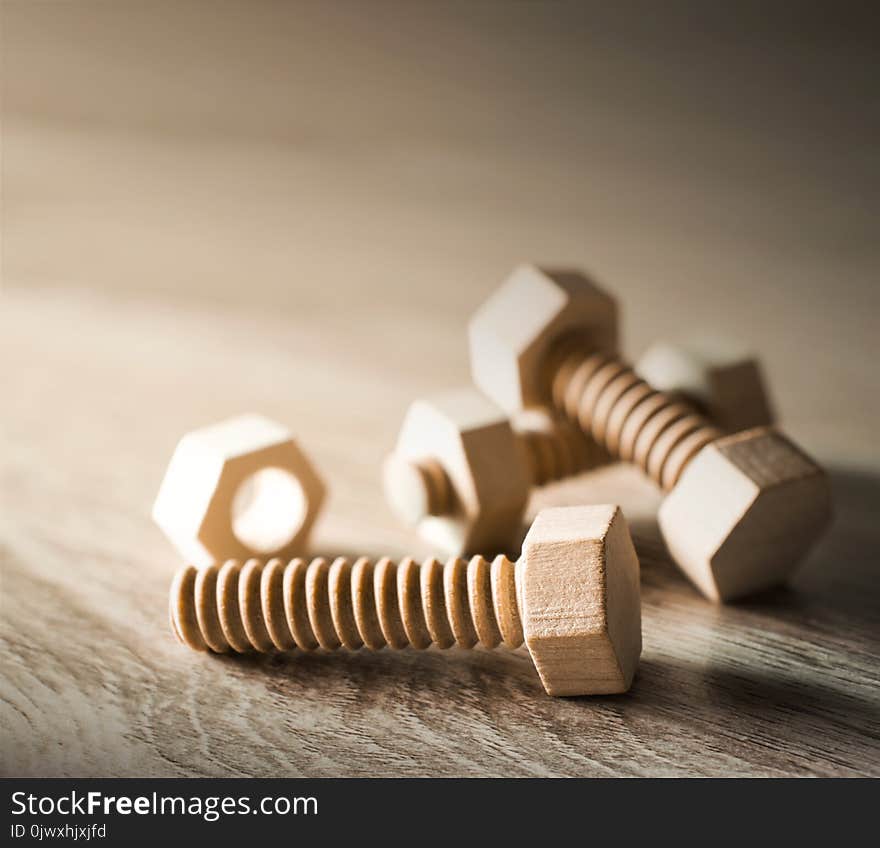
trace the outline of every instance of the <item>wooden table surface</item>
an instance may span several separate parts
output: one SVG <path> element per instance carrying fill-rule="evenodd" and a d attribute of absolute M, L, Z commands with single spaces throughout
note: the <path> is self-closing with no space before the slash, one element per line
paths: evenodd
<path fill-rule="evenodd" d="M 166 621 L 167 589 L 177 558 L 149 518 L 151 502 L 179 434 L 241 410 L 258 410 L 293 426 L 327 478 L 332 494 L 313 543 L 318 553 L 430 553 L 394 521 L 382 499 L 377 469 L 407 402 L 420 390 L 417 370 L 400 355 L 427 334 L 438 347 L 461 343 L 461 328 L 439 321 L 401 328 L 379 315 L 338 349 L 326 344 L 319 321 L 155 307 L 142 302 L 12 293 L 4 299 L 1 336 L 4 388 L 2 737 L 4 773 L 47 775 L 414 775 L 879 774 L 880 712 L 876 570 L 878 478 L 862 472 L 833 471 L 838 518 L 834 529 L 789 589 L 735 607 L 717 608 L 701 599 L 663 557 L 651 516 L 658 495 L 629 468 L 606 469 L 540 493 L 540 503 L 619 500 L 633 524 L 643 565 L 645 649 L 635 686 L 628 696 L 558 700 L 545 696 L 526 654 L 476 651 L 390 652 L 233 659 L 193 654 L 173 641 Z"/>
<path fill-rule="evenodd" d="M 690 15 L 680 25 L 594 10 L 587 21 L 576 4 L 426 4 L 416 15 L 387 2 L 368 21 L 355 4 L 227 4 L 222 15 L 199 3 L 4 3 L 3 296 L 0 302 L 0 644 L 0 771 L 7 775 L 371 775 L 880 775 L 880 520 L 878 349 L 877 118 L 868 40 L 827 45 L 824 23 L 800 40 L 788 15 L 773 34 L 738 24 L 711 38 Z M 525 652 L 440 650 L 218 659 L 189 652 L 173 641 L 167 622 L 167 592 L 177 557 L 148 514 L 175 443 L 186 431 L 242 412 L 260 412 L 291 427 L 323 473 L 331 493 L 313 539 L 314 553 L 327 554 L 433 554 L 393 518 L 380 494 L 379 467 L 411 399 L 467 381 L 466 316 L 523 259 L 586 267 L 622 299 L 626 353 L 636 355 L 655 339 L 723 333 L 760 352 L 781 419 L 792 436 L 830 469 L 837 521 L 789 587 L 735 606 L 716 608 L 697 595 L 665 557 L 654 519 L 659 494 L 631 468 L 613 467 L 541 491 L 532 505 L 619 501 L 633 528 L 642 563 L 644 653 L 632 691 L 627 696 L 559 700 L 545 696 Z"/>

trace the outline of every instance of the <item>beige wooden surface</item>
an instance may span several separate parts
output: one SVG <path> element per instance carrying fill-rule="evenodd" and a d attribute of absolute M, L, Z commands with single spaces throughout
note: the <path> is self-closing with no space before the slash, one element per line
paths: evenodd
<path fill-rule="evenodd" d="M 367 20 L 355 4 L 41 3 L 3 3 L 3 293 L 0 302 L 0 768 L 4 774 L 63 775 L 827 775 L 880 774 L 879 395 L 877 391 L 877 128 L 870 46 L 856 35 L 828 47 L 822 21 L 802 37 L 788 16 L 770 33 L 727 23 L 723 39 L 692 17 L 664 25 L 646 17 L 581 16 L 582 4 L 512 4 L 427 4 L 408 16 L 388 2 Z M 432 554 L 394 520 L 380 493 L 380 465 L 411 399 L 468 380 L 464 321 L 519 260 L 571 263 L 591 270 L 622 299 L 624 349 L 635 356 L 659 336 L 726 334 L 759 351 L 787 431 L 831 470 L 838 515 L 833 529 L 789 589 L 733 607 L 717 609 L 698 596 L 664 557 L 653 518 L 659 495 L 633 471 L 615 467 L 545 490 L 533 504 L 619 501 L 633 526 L 642 563 L 645 650 L 632 692 L 623 698 L 548 699 L 526 655 L 497 652 L 393 652 L 234 659 L 197 656 L 174 643 L 167 624 L 167 585 L 179 562 L 148 514 L 175 442 L 187 430 L 245 411 L 264 413 L 291 427 L 325 475 L 331 493 L 313 539 L 316 554 Z"/>
<path fill-rule="evenodd" d="M 840 517 L 834 530 L 790 590 L 741 606 L 717 609 L 700 598 L 660 555 L 649 513 L 657 498 L 635 473 L 612 469 L 542 493 L 544 503 L 621 500 L 635 527 L 643 564 L 645 649 L 635 687 L 627 697 L 556 701 L 544 695 L 528 657 L 500 652 L 411 652 L 232 660 L 195 655 L 174 643 L 167 624 L 166 595 L 176 556 L 147 516 L 167 460 L 180 432 L 239 410 L 257 409 L 294 426 L 329 480 L 332 495 L 314 540 L 317 553 L 429 553 L 394 522 L 380 495 L 379 463 L 408 400 L 419 388 L 419 370 L 397 353 L 419 343 L 425 328 L 379 321 L 348 340 L 356 350 L 370 344 L 369 359 L 322 343 L 320 324 L 287 317 L 233 315 L 220 311 L 10 292 L 3 302 L 2 351 L 4 389 L 2 735 L 4 772 L 18 774 L 222 775 L 477 774 L 877 774 L 880 725 L 877 658 L 876 507 L 880 486 L 875 475 L 837 470 L 834 479 Z M 461 328 L 433 320 L 429 333 L 439 346 L 460 344 Z"/>

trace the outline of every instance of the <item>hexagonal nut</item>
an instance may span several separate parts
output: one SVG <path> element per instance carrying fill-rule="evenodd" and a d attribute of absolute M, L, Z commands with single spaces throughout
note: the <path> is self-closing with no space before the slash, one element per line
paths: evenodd
<path fill-rule="evenodd" d="M 444 393 L 412 404 L 405 417 L 394 452 L 386 461 L 384 475 L 386 497 L 396 515 L 407 523 L 415 525 L 420 536 L 441 550 L 454 556 L 474 551 L 484 554 L 509 551 L 517 543 L 529 494 L 530 482 L 525 464 L 509 421 L 502 411 L 478 391 L 469 388 Z"/>
<path fill-rule="evenodd" d="M 759 428 L 720 439 L 699 451 L 659 509 L 659 523 L 671 555 L 692 582 L 706 597 L 719 602 L 733 600 L 774 586 L 787 579 L 828 527 L 831 519 L 831 499 L 828 478 L 819 466 L 773 428 Z"/>
<path fill-rule="evenodd" d="M 759 426 L 767 426 L 774 422 L 773 408 L 758 360 L 730 345 L 725 346 L 716 342 L 695 342 L 679 345 L 662 342 L 653 345 L 638 359 L 635 371 L 654 388 L 664 392 L 682 397 L 708 416 L 716 425 L 731 433 Z"/>
<path fill-rule="evenodd" d="M 548 356 L 562 344 L 573 343 L 580 349 L 616 352 L 618 343 L 616 301 L 579 271 L 550 270 L 524 265 L 516 269 L 499 289 L 476 311 L 469 324 L 470 355 L 472 375 L 475 383 L 507 412 L 550 403 Z"/>
<path fill-rule="evenodd" d="M 601 505 L 554 508 L 540 511 L 524 542 L 519 590 L 525 640 L 547 693 L 558 696 L 621 693 L 630 689 L 641 651 L 640 566 L 624 516 L 618 506 Z"/>
<path fill-rule="evenodd" d="M 302 551 L 325 497 L 325 486 L 287 428 L 259 415 L 243 415 L 188 433 L 178 443 L 153 508 L 153 518 L 187 562 L 199 567 L 232 558 L 246 559 L 253 556 L 290 558 Z"/>

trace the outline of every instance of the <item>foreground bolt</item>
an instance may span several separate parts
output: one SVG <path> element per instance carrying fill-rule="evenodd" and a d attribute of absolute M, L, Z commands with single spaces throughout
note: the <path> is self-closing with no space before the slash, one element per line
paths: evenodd
<path fill-rule="evenodd" d="M 582 274 L 522 267 L 476 313 L 470 327 L 472 369 L 476 383 L 508 411 L 549 402 L 615 457 L 636 463 L 665 490 L 671 490 L 659 511 L 660 527 L 674 560 L 708 598 L 727 601 L 774 585 L 788 577 L 827 528 L 831 515 L 829 485 L 823 470 L 777 430 L 762 427 L 727 437 L 688 404 L 652 388 L 615 354 L 616 328 L 614 301 Z"/>
<path fill-rule="evenodd" d="M 170 610 L 172 627 L 179 640 L 193 649 L 220 652 L 275 651 L 349 648 L 459 647 L 515 648 L 525 642 L 547 694 L 558 696 L 621 693 L 630 687 L 641 650 L 639 565 L 624 517 L 616 506 L 550 508 L 539 513 L 528 533 L 518 563 L 499 555 L 491 564 L 481 557 L 417 563 L 408 558 L 401 561 L 358 559 L 272 561 L 229 562 L 199 570 L 188 565 L 178 572 L 171 587 Z"/>

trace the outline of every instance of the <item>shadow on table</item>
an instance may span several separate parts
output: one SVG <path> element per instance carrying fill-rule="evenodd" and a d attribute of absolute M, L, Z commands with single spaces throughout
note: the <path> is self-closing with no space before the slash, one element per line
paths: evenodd
<path fill-rule="evenodd" d="M 779 670 L 731 669 L 712 667 L 702 673 L 702 680 L 706 684 L 709 698 L 718 706 L 731 708 L 741 715 L 750 715 L 764 719 L 775 714 L 776 718 L 791 726 L 806 718 L 827 720 L 846 729 L 873 737 L 875 746 L 880 746 L 880 698 L 870 700 L 855 693 L 852 687 L 846 688 L 846 684 L 806 682 L 800 677 Z"/>
<path fill-rule="evenodd" d="M 806 674 L 791 671 L 771 657 L 766 668 L 746 667 L 731 668 L 711 660 L 707 667 L 687 660 L 650 659 L 642 663 L 632 694 L 633 700 L 654 714 L 672 710 L 695 722 L 695 728 L 703 723 L 726 727 L 731 739 L 767 747 L 768 751 L 788 752 L 793 759 L 840 760 L 839 766 L 857 771 L 876 770 L 880 748 L 880 698 L 866 694 L 876 691 L 869 680 L 837 680 L 829 673 L 825 683 L 819 670 Z M 590 699 L 578 699 L 587 707 Z"/>
<path fill-rule="evenodd" d="M 797 616 L 808 617 L 824 610 L 834 610 L 848 614 L 847 624 L 853 628 L 861 626 L 866 630 L 862 635 L 876 646 L 880 646 L 880 513 L 880 475 L 849 469 L 835 469 L 830 472 L 834 507 L 834 520 L 829 530 L 788 585 L 779 587 L 736 604 L 740 608 L 783 615 L 792 622 Z"/>

